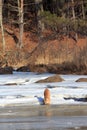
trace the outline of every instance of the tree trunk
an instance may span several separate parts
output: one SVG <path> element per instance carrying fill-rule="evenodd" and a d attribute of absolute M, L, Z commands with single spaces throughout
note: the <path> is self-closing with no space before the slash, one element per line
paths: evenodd
<path fill-rule="evenodd" d="M 38 19 L 37 23 L 38 29 L 39 40 L 43 37 L 42 33 L 44 29 L 44 24 L 41 19 L 41 12 L 43 12 L 43 9 L 42 0 L 35 0 L 35 3 L 38 8 L 37 7 L 37 12 L 36 16 L 37 14 L 37 21 Z"/>
<path fill-rule="evenodd" d="M 75 18 L 76 20 L 75 13 L 74 4 L 74 0 L 71 0 L 72 4 L 72 12 L 74 23 L 75 25 Z M 77 42 L 78 38 L 78 35 L 76 31 L 75 35 L 75 39 Z"/>
<path fill-rule="evenodd" d="M 72 4 L 72 12 L 73 18 L 75 21 L 75 15 L 74 4 L 74 0 L 71 0 Z"/>
<path fill-rule="evenodd" d="M 24 25 L 24 14 L 23 10 L 24 0 L 18 0 L 18 4 L 19 18 L 19 47 L 22 48 L 23 44 L 23 39 Z"/>
<path fill-rule="evenodd" d="M 2 38 L 3 49 L 3 53 L 5 53 L 5 43 L 4 32 L 3 23 L 2 10 L 3 2 L 4 1 L 0 0 L 0 24 L 1 28 Z"/>
<path fill-rule="evenodd" d="M 82 14 L 84 20 L 85 18 L 85 12 L 84 5 L 84 1 L 82 0 Z"/>

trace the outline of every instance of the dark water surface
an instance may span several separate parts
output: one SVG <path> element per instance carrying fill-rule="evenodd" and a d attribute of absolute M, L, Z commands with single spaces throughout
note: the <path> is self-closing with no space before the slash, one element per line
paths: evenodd
<path fill-rule="evenodd" d="M 87 130 L 87 105 L 62 105 L 44 106 L 45 105 L 39 106 L 40 105 L 36 106 L 18 106 L 10 107 L 12 106 L 6 107 L 4 107 L 0 108 L 0 130 Z"/>

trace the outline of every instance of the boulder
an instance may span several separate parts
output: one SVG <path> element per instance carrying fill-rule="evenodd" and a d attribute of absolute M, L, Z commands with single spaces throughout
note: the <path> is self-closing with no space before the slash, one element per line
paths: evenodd
<path fill-rule="evenodd" d="M 61 82 L 65 80 L 61 78 L 62 77 L 57 74 L 55 75 L 42 80 L 37 81 L 36 83 L 41 83 L 54 82 Z"/>
<path fill-rule="evenodd" d="M 49 72 L 47 70 L 47 66 L 42 64 L 38 65 L 28 65 L 31 72 L 35 72 L 42 73 Z"/>
<path fill-rule="evenodd" d="M 7 67 L 7 66 L 3 68 L 0 68 L 0 74 L 13 74 L 13 68 L 11 67 Z"/>
<path fill-rule="evenodd" d="M 23 66 L 19 68 L 18 67 L 17 71 L 24 72 L 29 72 L 29 67 L 27 66 Z"/>
<path fill-rule="evenodd" d="M 87 82 L 87 78 L 78 78 L 80 79 L 76 80 L 76 82 Z"/>

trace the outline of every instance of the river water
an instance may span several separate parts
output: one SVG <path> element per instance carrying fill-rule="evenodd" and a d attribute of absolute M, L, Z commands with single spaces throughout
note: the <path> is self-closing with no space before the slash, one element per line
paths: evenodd
<path fill-rule="evenodd" d="M 10 107 L 6 107 L 0 108 L 0 130 L 87 130 L 87 106 L 85 105 L 62 105 L 60 106 L 56 105 L 46 106 L 42 105 L 40 106 L 22 106 L 20 107 L 16 106 Z"/>
<path fill-rule="evenodd" d="M 76 82 L 77 79 L 82 78 L 87 78 L 87 75 L 60 75 L 64 80 L 63 82 L 43 83 L 36 83 L 38 80 L 47 78 L 48 77 L 54 75 L 47 73 L 43 74 L 39 74 L 30 72 L 26 73 L 20 72 L 14 72 L 13 75 L 0 75 L 0 130 L 87 130 L 87 82 Z M 43 95 L 45 88 L 49 88 L 49 89 L 51 93 L 51 105 L 47 106 L 43 105 L 41 105 L 43 101 Z"/>
<path fill-rule="evenodd" d="M 33 105 L 39 105 L 43 103 L 44 93 L 45 88 L 49 88 L 49 89 L 51 93 L 51 105 L 68 104 L 87 104 L 86 100 L 85 99 L 87 96 L 87 82 L 76 82 L 77 79 L 82 78 L 87 78 L 87 75 L 58 75 L 64 79 L 62 82 L 56 82 L 40 83 L 36 83 L 36 81 L 41 80 L 54 75 L 55 74 L 45 73 L 41 74 L 30 72 L 15 72 L 11 75 L 0 75 L 0 106 L 15 105 L 15 104 L 19 105 L 23 104 L 25 105 L 27 104 L 32 106 Z"/>

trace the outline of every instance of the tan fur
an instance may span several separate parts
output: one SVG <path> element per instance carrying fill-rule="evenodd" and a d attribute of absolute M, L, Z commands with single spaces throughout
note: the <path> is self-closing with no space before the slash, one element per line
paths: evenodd
<path fill-rule="evenodd" d="M 50 103 L 50 91 L 47 87 L 44 91 L 44 103 L 45 105 L 49 105 Z"/>

